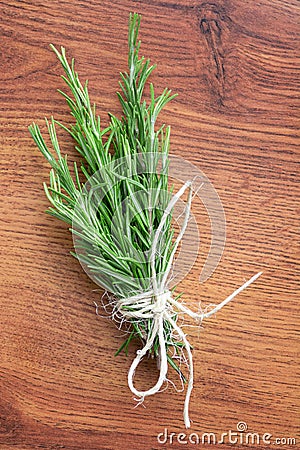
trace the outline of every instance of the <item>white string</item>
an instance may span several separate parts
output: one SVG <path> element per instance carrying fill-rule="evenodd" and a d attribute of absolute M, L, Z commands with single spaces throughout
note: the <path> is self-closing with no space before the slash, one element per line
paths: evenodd
<path fill-rule="evenodd" d="M 209 317 L 217 312 L 237 295 L 245 289 L 259 277 L 263 272 L 258 273 L 236 290 L 222 302 L 209 311 L 197 313 L 191 310 L 173 298 L 171 293 L 168 289 L 168 279 L 172 266 L 176 250 L 186 230 L 190 215 L 192 196 L 192 183 L 188 180 L 171 199 L 163 215 L 154 237 L 150 257 L 152 290 L 136 295 L 130 297 L 117 300 L 116 309 L 119 312 L 126 318 L 131 319 L 142 319 L 140 320 L 152 319 L 152 327 L 147 337 L 145 345 L 142 349 L 137 351 L 137 354 L 132 363 L 128 373 L 128 385 L 133 394 L 142 402 L 146 396 L 149 396 L 159 392 L 163 384 L 167 380 L 168 364 L 167 353 L 164 332 L 164 321 L 168 321 L 172 328 L 177 332 L 178 336 L 182 341 L 188 358 L 189 378 L 184 407 L 183 415 L 186 428 L 190 428 L 189 409 L 190 398 L 193 387 L 193 361 L 191 347 L 185 334 L 181 328 L 173 318 L 175 310 L 183 313 L 200 322 L 204 319 Z M 159 241 L 164 225 L 174 206 L 188 188 L 189 188 L 188 200 L 184 212 L 184 222 L 180 232 L 174 244 L 174 248 L 161 282 L 159 284 L 155 266 L 155 257 Z M 159 342 L 159 377 L 155 385 L 151 388 L 145 391 L 140 391 L 135 388 L 133 382 L 135 372 L 142 359 L 152 347 L 154 342 L 157 337 Z"/>

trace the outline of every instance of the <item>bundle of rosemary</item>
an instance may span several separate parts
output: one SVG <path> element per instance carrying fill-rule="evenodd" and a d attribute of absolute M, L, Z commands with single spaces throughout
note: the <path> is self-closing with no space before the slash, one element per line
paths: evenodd
<path fill-rule="evenodd" d="M 60 51 L 51 46 L 61 63 L 65 74 L 63 78 L 71 92 L 71 96 L 61 91 L 67 102 L 75 122 L 69 127 L 53 119 L 46 122 L 54 154 L 48 149 L 37 124 L 33 124 L 28 128 L 39 149 L 51 165 L 49 186 L 44 183 L 45 192 L 51 204 L 48 212 L 69 225 L 74 238 L 75 255 L 87 272 L 108 294 L 110 303 L 113 309 L 112 319 L 120 318 L 131 325 L 128 337 L 117 352 L 126 351 L 131 340 L 137 338 L 142 341 L 142 349 L 138 351 L 128 373 L 128 383 L 132 392 L 141 400 L 159 391 L 166 379 L 169 365 L 186 381 L 180 369 L 180 360 L 188 361 L 189 377 L 184 409 L 184 419 L 186 427 L 190 426 L 188 410 L 190 396 L 193 385 L 193 367 L 191 347 L 185 334 L 178 324 L 179 314 L 187 314 L 199 322 L 213 314 L 260 276 L 260 272 L 220 304 L 208 312 L 194 313 L 179 301 L 179 296 L 174 297 L 169 287 L 170 275 L 175 255 L 189 221 L 193 187 L 192 180 L 186 183 L 174 194 L 168 178 L 168 157 L 170 137 L 170 127 L 156 126 L 158 116 L 163 107 L 176 96 L 166 88 L 161 95 L 156 96 L 153 85 L 150 83 L 150 102 L 144 100 L 145 85 L 154 68 L 148 59 L 139 58 L 140 42 L 138 38 L 140 15 L 130 13 L 128 45 L 128 73 L 121 73 L 120 91 L 118 95 L 123 113 L 121 119 L 109 113 L 110 124 L 103 130 L 95 107 L 90 101 L 87 82 L 82 85 L 74 66 L 74 58 L 69 65 L 63 46 Z M 134 372 L 142 359 L 148 353 L 158 358 L 159 376 L 157 383 L 150 390 L 138 391 L 133 384 Z M 76 149 L 83 159 L 79 168 L 75 162 L 71 172 L 67 160 L 67 155 L 63 156 L 57 139 L 56 126 L 61 127 L 73 137 Z M 175 236 L 172 215 L 176 202 L 187 195 L 181 231 Z"/>

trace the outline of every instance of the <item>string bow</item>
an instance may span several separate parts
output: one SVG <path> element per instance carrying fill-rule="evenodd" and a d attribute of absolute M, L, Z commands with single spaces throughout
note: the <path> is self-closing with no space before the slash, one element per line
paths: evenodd
<path fill-rule="evenodd" d="M 152 319 L 152 326 L 143 348 L 138 350 L 135 358 L 132 363 L 128 373 L 128 384 L 131 391 L 139 400 L 143 401 L 146 396 L 152 395 L 158 392 L 167 378 L 168 368 L 167 349 L 164 332 L 164 322 L 167 321 L 182 341 L 188 357 L 189 377 L 183 412 L 184 421 L 186 428 L 190 428 L 189 409 L 190 398 L 193 387 L 193 379 L 194 375 L 192 351 L 188 340 L 185 334 L 173 318 L 175 311 L 186 314 L 201 323 L 203 319 L 209 317 L 217 312 L 243 290 L 256 280 L 263 272 L 258 273 L 245 283 L 222 302 L 209 311 L 197 313 L 184 306 L 183 304 L 174 299 L 168 287 L 169 277 L 176 251 L 185 232 L 191 212 L 192 192 L 192 182 L 188 181 L 182 187 L 171 199 L 163 215 L 154 237 L 150 256 L 151 272 L 151 280 L 152 290 L 117 301 L 117 308 L 123 316 L 129 319 L 139 319 L 143 320 Z M 155 265 L 155 259 L 159 241 L 164 225 L 174 206 L 187 189 L 189 189 L 188 199 L 185 207 L 183 224 L 175 242 L 166 270 L 163 275 L 161 282 L 158 281 Z M 135 388 L 133 382 L 135 372 L 142 359 L 152 347 L 156 338 L 158 338 L 159 346 L 159 377 L 155 385 L 149 389 L 144 391 L 140 391 Z"/>

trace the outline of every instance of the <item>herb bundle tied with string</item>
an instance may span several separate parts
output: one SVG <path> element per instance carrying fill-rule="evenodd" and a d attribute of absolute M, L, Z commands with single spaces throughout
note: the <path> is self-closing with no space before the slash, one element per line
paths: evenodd
<path fill-rule="evenodd" d="M 74 67 L 74 59 L 69 65 L 63 46 L 59 51 L 51 45 L 64 70 L 64 80 L 70 91 L 70 95 L 60 91 L 65 98 L 75 122 L 69 127 L 53 119 L 46 122 L 54 153 L 49 150 L 37 125 L 33 123 L 29 128 L 34 141 L 51 166 L 49 187 L 44 182 L 44 188 L 51 205 L 47 212 L 68 224 L 73 235 L 75 250 L 72 254 L 78 259 L 86 271 L 106 292 L 112 309 L 112 319 L 131 324 L 128 336 L 117 353 L 122 350 L 127 351 L 130 341 L 137 338 L 142 344 L 133 361 L 128 374 L 128 386 L 139 401 L 159 391 L 166 380 L 169 365 L 177 371 L 182 381 L 186 381 L 180 367 L 181 362 L 186 362 L 189 372 L 184 409 L 184 420 L 186 427 L 190 427 L 189 402 L 193 384 L 193 366 L 191 346 L 177 318 L 185 314 L 200 322 L 215 313 L 258 277 L 258 273 L 221 303 L 210 311 L 197 313 L 184 306 L 169 286 L 175 256 L 187 227 L 190 217 L 193 187 L 193 180 L 187 182 L 175 193 L 168 179 L 170 127 L 162 126 L 158 130 L 156 124 L 160 110 L 175 97 L 167 88 L 157 97 L 151 82 L 149 102 L 144 99 L 145 85 L 154 68 L 148 59 L 139 58 L 140 43 L 138 36 L 141 17 L 137 14 L 129 14 L 128 58 L 129 72 L 121 74 L 119 98 L 123 113 L 120 119 L 109 113 L 109 126 L 103 130 L 95 108 L 90 101 L 87 81 L 83 86 Z M 133 385 L 134 373 L 142 358 L 147 355 L 157 357 L 159 372 L 158 380 L 152 388 L 140 392 Z M 62 156 L 56 132 L 57 125 L 68 132 L 75 141 L 75 148 L 83 159 L 80 168 L 75 162 L 71 171 L 66 156 Z M 181 229 L 176 234 L 172 218 L 173 211 L 176 204 L 186 196 L 186 202 L 183 210 Z"/>

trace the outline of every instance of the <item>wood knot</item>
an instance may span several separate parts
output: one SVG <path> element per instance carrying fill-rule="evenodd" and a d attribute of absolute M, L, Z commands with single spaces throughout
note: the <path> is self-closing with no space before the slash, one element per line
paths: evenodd
<path fill-rule="evenodd" d="M 224 50 L 226 38 L 228 31 L 228 24 L 230 21 L 224 9 L 215 3 L 205 2 L 200 5 L 197 10 L 199 27 L 201 34 L 204 38 L 206 43 L 206 52 L 209 63 L 205 64 L 207 71 L 207 78 L 212 91 L 218 98 L 218 100 L 222 105 L 224 96 L 225 86 Z"/>
<path fill-rule="evenodd" d="M 202 3 L 198 9 L 198 13 L 200 21 L 200 31 L 204 34 L 214 31 L 220 36 L 221 35 L 222 27 L 223 22 L 226 22 L 227 17 L 224 9 L 217 5 L 213 3 Z"/>

